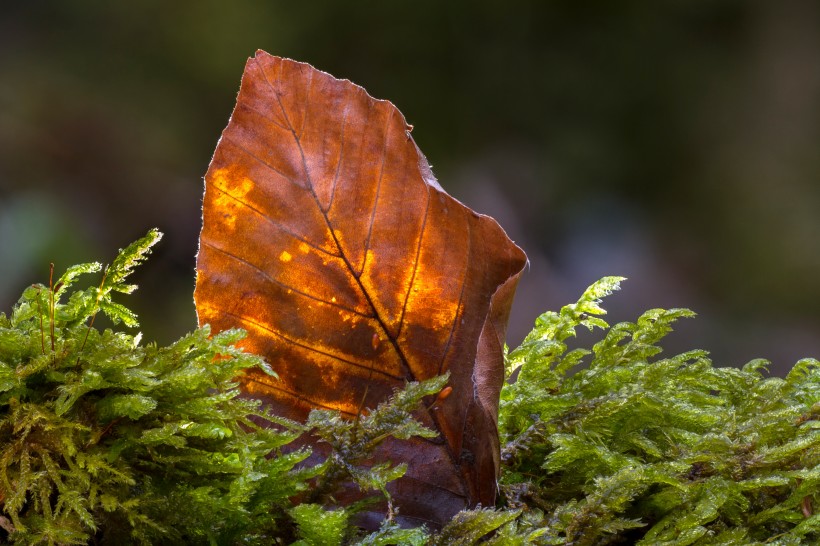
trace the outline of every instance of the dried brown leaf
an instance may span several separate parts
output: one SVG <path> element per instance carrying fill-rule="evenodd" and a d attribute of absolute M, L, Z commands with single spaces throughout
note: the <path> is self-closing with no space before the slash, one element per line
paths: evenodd
<path fill-rule="evenodd" d="M 473 212 L 443 191 L 411 136 L 405 118 L 390 102 L 372 99 L 362 88 L 300 63 L 259 52 L 247 63 L 235 109 L 207 172 L 195 298 L 200 324 L 209 323 L 217 331 L 240 326 L 249 332 L 244 347 L 265 357 L 279 375 L 279 380 L 252 371 L 242 381 L 247 392 L 268 401 L 280 415 L 303 420 L 311 408 L 331 408 L 354 418 L 360 407 L 374 407 L 407 381 L 426 379 L 450 371 L 452 392 L 431 410 L 421 409 L 417 418 L 441 434 L 436 440 L 388 441 L 378 456 L 409 464 L 407 475 L 392 485 L 392 493 L 404 519 L 415 522 L 442 523 L 463 507 L 494 504 L 498 466 L 497 407 L 503 375 L 502 346 L 513 293 L 526 258 L 493 219 Z"/>

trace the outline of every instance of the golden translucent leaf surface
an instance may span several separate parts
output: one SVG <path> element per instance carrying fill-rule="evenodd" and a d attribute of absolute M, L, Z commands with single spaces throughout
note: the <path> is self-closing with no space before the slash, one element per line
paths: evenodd
<path fill-rule="evenodd" d="M 492 218 L 475 213 L 442 191 L 411 137 L 404 117 L 390 102 L 372 99 L 362 88 L 300 63 L 258 52 L 246 65 L 235 110 L 220 140 L 207 173 L 195 297 L 200 325 L 208 323 L 217 331 L 237 326 L 249 331 L 244 347 L 265 357 L 278 374 L 278 379 L 252 372 L 242 380 L 245 391 L 270 403 L 276 413 L 303 420 L 311 408 L 334 408 L 354 417 L 360 407 L 374 407 L 407 381 L 422 380 L 450 371 L 452 392 L 434 410 L 419 410 L 418 419 L 441 433 L 433 440 L 390 441 L 381 447 L 378 457 L 409 464 L 408 473 L 391 487 L 402 517 L 413 523 L 440 523 L 464 507 L 494 504 L 498 466 L 497 405 L 503 376 L 502 345 L 514 289 L 527 258 Z"/>

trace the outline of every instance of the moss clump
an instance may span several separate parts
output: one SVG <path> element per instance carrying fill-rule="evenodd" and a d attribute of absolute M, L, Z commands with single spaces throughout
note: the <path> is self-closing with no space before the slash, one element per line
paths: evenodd
<path fill-rule="evenodd" d="M 243 332 L 229 331 L 213 336 L 203 327 L 167 347 L 141 343 L 139 334 L 94 328 L 94 317 L 103 312 L 117 326 L 136 327 L 136 316 L 111 297 L 135 289 L 123 281 L 160 237 L 154 230 L 121 252 L 94 287 L 70 291 L 80 276 L 103 269 L 97 263 L 72 267 L 56 282 L 28 287 L 9 317 L 0 315 L 0 541 L 15 544 L 159 544 L 439 545 L 614 544 L 679 545 L 816 544 L 820 539 L 820 515 L 816 514 L 820 477 L 820 373 L 817 360 L 800 360 L 785 378 L 765 377 L 765 362 L 755 360 L 741 369 L 714 367 L 703 350 L 662 358 L 659 343 L 677 319 L 693 315 L 682 309 L 648 311 L 634 323 L 606 324 L 599 300 L 619 287 L 620 278 L 606 278 L 589 288 L 576 303 L 542 315 L 522 345 L 506 355 L 509 383 L 503 388 L 499 419 L 502 448 L 501 497 L 499 507 L 460 512 L 443 530 L 399 529 L 385 485 L 403 474 L 404 465 L 368 465 L 368 458 L 383 438 L 433 435 L 410 416 L 413 409 L 443 386 L 447 377 L 411 384 L 361 419 L 349 421 L 334 412 L 314 411 L 305 425 L 272 416 L 254 401 L 240 397 L 236 378 L 248 367 L 272 372 L 261 359 L 235 348 Z M 356 513 L 367 501 L 342 507 L 333 499 L 343 482 L 388 502 L 389 513 L 379 530 L 369 533 L 355 527 Z M 329 456 L 308 465 L 309 450 L 294 447 L 298 437 L 307 432 L 327 443 Z M 578 326 L 604 332 L 590 349 L 569 347 Z"/>
<path fill-rule="evenodd" d="M 528 526 L 540 528 L 539 544 L 635 544 L 658 545 L 723 544 L 813 544 L 820 540 L 820 515 L 815 513 L 820 487 L 820 376 L 816 359 L 800 360 L 785 378 L 765 377 L 765 361 L 753 361 L 741 369 L 713 367 L 705 351 L 696 350 L 662 358 L 659 342 L 669 332 L 674 321 L 694 314 L 686 309 L 648 310 L 634 323 L 621 323 L 610 327 L 601 318 L 600 298 L 618 288 L 620 278 L 606 278 L 589 288 L 577 303 L 543 315 L 521 346 L 508 354 L 508 374 L 517 373 L 517 380 L 502 392 L 500 426 L 506 467 L 501 479 L 506 504 L 529 512 Z M 603 338 L 590 349 L 568 349 L 567 343 L 579 326 L 604 330 Z"/>

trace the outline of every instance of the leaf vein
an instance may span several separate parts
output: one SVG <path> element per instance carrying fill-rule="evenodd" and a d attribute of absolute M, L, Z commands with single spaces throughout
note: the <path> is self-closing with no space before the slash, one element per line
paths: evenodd
<path fill-rule="evenodd" d="M 368 257 L 368 252 L 370 248 L 373 226 L 375 222 L 376 212 L 379 200 L 383 178 L 390 132 L 389 128 L 393 118 L 393 111 L 392 109 L 385 125 L 384 134 L 385 132 L 381 156 L 381 161 L 379 177 L 377 183 L 376 192 L 368 226 L 368 232 L 365 241 L 362 263 L 357 275 L 358 279 L 362 274 L 366 265 Z"/>
<path fill-rule="evenodd" d="M 275 221 L 262 211 L 232 194 L 225 189 L 214 184 L 213 187 L 242 205 L 246 207 L 259 215 L 276 228 L 290 235 L 295 239 L 304 243 L 317 251 L 334 258 L 340 258 L 340 256 L 329 251 L 313 243 L 300 235 L 289 229 L 279 222 Z"/>
<path fill-rule="evenodd" d="M 472 246 L 472 226 L 468 217 L 466 221 L 467 229 L 467 250 L 466 257 L 464 261 L 464 270 L 461 276 L 461 284 L 458 304 L 456 308 L 456 312 L 452 322 L 450 330 L 439 365 L 438 374 L 444 373 L 443 366 L 450 348 L 453 336 L 459 320 L 463 303 L 464 292 L 466 284 L 467 274 L 467 270 L 471 262 Z"/>
<path fill-rule="evenodd" d="M 430 187 L 425 185 L 427 192 L 427 199 L 416 251 L 413 263 L 413 267 L 410 281 L 403 301 L 402 310 L 399 320 L 399 328 L 397 336 L 399 338 L 404 326 L 404 319 L 408 302 L 415 280 L 418 269 L 420 254 L 424 237 L 426 231 L 427 221 L 431 199 L 430 198 Z"/>
<path fill-rule="evenodd" d="M 278 285 L 285 289 L 290 290 L 305 297 L 351 313 L 364 318 L 371 319 L 376 317 L 354 310 L 337 302 L 327 301 L 319 297 L 310 294 L 280 281 L 270 275 L 259 267 L 236 255 L 211 243 L 206 241 L 203 244 L 235 260 L 240 263 L 245 265 L 264 277 L 265 279 Z"/>
<path fill-rule="evenodd" d="M 338 180 L 344 155 L 344 144 L 345 142 L 344 135 L 349 106 L 346 103 L 342 120 L 340 134 L 340 148 L 337 166 L 331 185 L 331 191 L 329 201 L 326 209 L 323 209 L 323 213 L 327 213 L 330 209 L 334 200 Z"/>
<path fill-rule="evenodd" d="M 252 325 L 282 339 L 288 343 L 325 356 L 344 363 L 372 373 L 374 372 L 395 380 L 403 380 L 404 378 L 393 375 L 383 370 L 377 369 L 363 364 L 320 349 L 314 346 L 295 340 L 268 326 L 245 316 L 236 314 L 229 311 L 221 310 L 225 314 L 234 317 L 241 321 Z"/>
<path fill-rule="evenodd" d="M 328 410 L 337 411 L 341 413 L 353 416 L 354 414 L 313 400 L 287 389 L 283 388 L 280 386 L 256 380 L 251 376 L 245 376 L 245 381 L 256 383 L 263 386 L 265 390 L 270 389 L 278 391 L 298 400 L 304 401 L 307 405 L 318 408 L 323 408 Z"/>
<path fill-rule="evenodd" d="M 227 135 L 223 135 L 222 139 L 227 143 L 241 151 L 276 173 L 289 182 L 301 189 L 305 188 L 289 176 L 254 153 L 243 146 L 235 139 Z"/>
<path fill-rule="evenodd" d="M 279 121 L 269 116 L 262 111 L 256 108 L 245 102 L 243 102 L 238 104 L 251 111 L 264 119 L 281 128 L 285 130 L 289 129 Z"/>
<path fill-rule="evenodd" d="M 303 111 L 302 124 L 300 128 L 299 133 L 297 137 L 300 141 L 304 131 L 305 127 L 309 109 L 310 100 L 310 94 L 312 87 L 314 71 L 310 69 L 309 73 L 309 77 L 306 91 L 305 96 L 305 103 L 303 107 Z"/>

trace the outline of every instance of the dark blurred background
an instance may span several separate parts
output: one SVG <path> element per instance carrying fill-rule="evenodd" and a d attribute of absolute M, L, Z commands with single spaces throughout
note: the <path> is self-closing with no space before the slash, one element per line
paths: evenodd
<path fill-rule="evenodd" d="M 671 349 L 706 348 L 720 365 L 739 365 L 754 357 L 769 358 L 780 371 L 802 356 L 820 356 L 820 23 L 820 2 L 808 0 L 551 1 L 547 0 L 382 2 L 207 0 L 125 2 L 34 1 L 6 3 L 0 15 L 0 310 L 7 312 L 26 284 L 47 281 L 49 261 L 60 271 L 77 261 L 110 260 L 117 250 L 155 226 L 167 234 L 154 256 L 135 276 L 142 289 L 125 301 L 139 312 L 145 337 L 166 343 L 196 326 L 192 297 L 203 175 L 232 109 L 245 61 L 257 48 L 303 61 L 362 85 L 375 97 L 391 99 L 415 127 L 413 134 L 445 189 L 478 211 L 494 215 L 531 257 L 516 303 L 508 342 L 517 345 L 538 313 L 574 301 L 586 285 L 604 275 L 628 275 L 624 290 L 608 299 L 611 320 L 631 320 L 648 307 L 690 306 L 701 317 L 680 325 L 669 344 Z"/>

